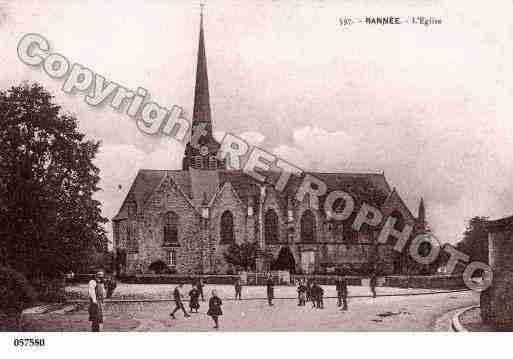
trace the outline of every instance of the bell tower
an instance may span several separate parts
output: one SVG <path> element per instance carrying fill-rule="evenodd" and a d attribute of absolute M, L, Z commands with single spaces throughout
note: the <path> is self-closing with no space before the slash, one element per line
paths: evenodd
<path fill-rule="evenodd" d="M 190 141 L 186 145 L 184 156 L 182 163 L 182 170 L 188 170 L 191 168 L 202 170 L 215 170 L 224 168 L 224 162 L 220 161 L 216 158 L 220 145 L 213 137 L 212 128 L 213 130 L 211 115 L 206 57 L 204 36 L 203 19 L 203 5 L 201 5 L 200 23 L 199 42 L 197 58 L 196 77 L 193 112 Z"/>

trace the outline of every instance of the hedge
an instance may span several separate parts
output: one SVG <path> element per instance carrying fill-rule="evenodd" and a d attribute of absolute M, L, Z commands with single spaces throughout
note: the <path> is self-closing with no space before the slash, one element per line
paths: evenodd
<path fill-rule="evenodd" d="M 388 276 L 384 277 L 384 286 L 403 288 L 413 288 L 436 289 L 446 289 L 450 290 L 467 288 L 466 287 L 461 274 L 457 275 L 440 275 L 418 276 Z"/>

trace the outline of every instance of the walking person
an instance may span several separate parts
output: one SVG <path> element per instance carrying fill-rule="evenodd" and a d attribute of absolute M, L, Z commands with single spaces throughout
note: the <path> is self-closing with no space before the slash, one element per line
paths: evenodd
<path fill-rule="evenodd" d="M 343 306 L 341 310 L 345 311 L 346 310 L 348 309 L 347 303 L 348 293 L 348 289 L 347 280 L 345 276 L 341 276 L 343 277 L 339 277 L 340 283 L 340 287 L 339 304 L 341 298 Z M 337 287 L 337 291 L 338 293 L 338 289 Z"/>
<path fill-rule="evenodd" d="M 196 288 L 198 287 L 193 286 L 191 290 L 189 292 L 189 297 L 190 297 L 189 301 L 190 313 L 194 312 L 192 311 L 194 310 L 197 314 L 200 307 L 199 300 L 199 298 L 200 294 L 198 289 Z"/>
<path fill-rule="evenodd" d="M 240 279 L 241 278 L 237 279 L 234 286 L 235 292 L 235 300 L 241 300 L 242 285 Z"/>
<path fill-rule="evenodd" d="M 317 285 L 318 289 L 317 290 L 318 294 L 317 295 L 317 305 L 318 309 L 324 309 L 323 299 L 324 291 L 324 290 L 321 285 Z"/>
<path fill-rule="evenodd" d="M 204 286 L 203 279 L 200 277 L 197 282 L 197 288 L 201 297 L 201 299 L 204 303 L 205 302 L 204 295 Z"/>
<path fill-rule="evenodd" d="M 222 315 L 222 311 L 221 307 L 222 305 L 222 301 L 217 295 L 217 294 L 216 290 L 212 290 L 212 295 L 209 301 L 209 308 L 207 314 L 207 315 L 211 316 L 215 324 L 214 328 L 217 329 L 219 328 L 218 317 Z"/>
<path fill-rule="evenodd" d="M 274 299 L 274 284 L 271 275 L 269 275 L 266 283 L 267 289 L 267 297 L 269 306 L 273 306 L 272 300 Z"/>
<path fill-rule="evenodd" d="M 300 280 L 299 283 L 297 290 L 298 294 L 298 306 L 305 306 L 306 302 L 306 290 L 307 290 L 306 286 L 304 282 Z"/>
<path fill-rule="evenodd" d="M 335 284 L 337 295 L 337 306 L 340 307 L 343 305 L 344 297 L 344 284 L 347 291 L 347 282 L 345 281 L 345 277 L 339 276 L 338 276 L 335 282 Z"/>
<path fill-rule="evenodd" d="M 311 300 L 312 298 L 312 282 L 309 278 L 306 282 L 306 300 L 307 302 Z"/>
<path fill-rule="evenodd" d="M 170 313 L 170 315 L 173 319 L 177 319 L 176 318 L 174 314 L 179 310 L 182 310 L 184 314 L 184 317 L 190 317 L 190 316 L 186 311 L 183 304 L 182 299 L 182 295 L 180 291 L 183 287 L 183 283 L 181 283 L 174 289 L 173 293 L 173 297 L 175 302 L 175 306 L 174 310 Z"/>
<path fill-rule="evenodd" d="M 372 293 L 372 297 L 375 298 L 376 298 L 377 294 L 376 295 L 377 277 L 375 270 L 371 274 L 369 282 L 370 289 Z"/>
<path fill-rule="evenodd" d="M 91 330 L 94 332 L 99 332 L 103 323 L 103 301 L 105 296 L 104 277 L 104 271 L 98 271 L 95 276 L 95 278 L 90 281 L 88 285 L 88 294 L 90 302 L 89 307 L 89 320 L 92 324 Z"/>
<path fill-rule="evenodd" d="M 318 308 L 318 297 L 319 293 L 317 284 L 314 282 L 311 283 L 310 292 L 310 299 L 312 302 L 312 308 Z"/>

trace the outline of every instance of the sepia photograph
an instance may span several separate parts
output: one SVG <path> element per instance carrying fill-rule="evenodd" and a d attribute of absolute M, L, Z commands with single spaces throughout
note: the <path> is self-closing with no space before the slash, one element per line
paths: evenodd
<path fill-rule="evenodd" d="M 15 0 L 0 2 L 0 332 L 10 351 L 43 351 L 68 337 L 86 348 L 116 332 L 118 340 L 143 345 L 137 333 L 155 332 L 143 340 L 153 340 L 166 331 L 171 342 L 185 332 L 229 342 L 237 332 L 249 342 L 266 342 L 269 335 L 300 333 L 302 338 L 314 338 L 320 331 L 336 341 L 357 341 L 366 346 L 362 334 L 379 331 L 381 347 L 390 333 L 441 332 L 445 341 L 460 332 L 513 332 L 513 110 L 513 1 L 499 1 L 493 4 L 427 0 L 182 1 Z M 246 357 L 245 343 L 239 341 L 234 352 Z"/>

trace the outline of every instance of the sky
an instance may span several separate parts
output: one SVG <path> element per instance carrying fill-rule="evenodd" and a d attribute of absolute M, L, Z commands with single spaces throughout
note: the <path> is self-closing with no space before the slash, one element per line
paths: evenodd
<path fill-rule="evenodd" d="M 513 22 L 511 1 L 496 1 L 492 7 L 483 2 L 414 0 L 370 1 L 205 1 L 204 24 L 213 123 L 217 134 L 230 131 L 307 170 L 384 172 L 390 184 L 395 187 L 415 215 L 420 197 L 424 198 L 429 224 L 441 241 L 454 243 L 460 240 L 467 221 L 474 216 L 500 217 L 513 214 L 513 157 L 513 125 L 511 104 L 513 99 Z M 102 214 L 111 219 L 117 212 L 139 168 L 180 169 L 184 145 L 167 137 L 142 134 L 130 117 L 107 106 L 93 107 L 84 102 L 84 93 L 65 94 L 61 89 L 64 80 L 51 78 L 43 70 L 23 64 L 17 56 L 17 44 L 26 33 L 38 33 L 48 39 L 52 50 L 130 89 L 142 87 L 148 90 L 152 100 L 163 106 L 182 106 L 189 117 L 192 112 L 196 56 L 198 41 L 200 2 L 162 0 L 138 1 L 0 1 L 0 88 L 4 89 L 22 82 L 39 82 L 52 93 L 64 110 L 77 116 L 80 130 L 90 139 L 102 141 L 95 163 L 101 170 L 101 190 L 96 196 L 102 203 Z M 348 27 L 339 26 L 340 17 L 360 18 L 366 16 L 430 16 L 442 19 L 442 24 L 428 26 L 407 24 L 386 26 L 358 24 Z"/>

